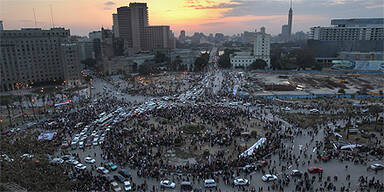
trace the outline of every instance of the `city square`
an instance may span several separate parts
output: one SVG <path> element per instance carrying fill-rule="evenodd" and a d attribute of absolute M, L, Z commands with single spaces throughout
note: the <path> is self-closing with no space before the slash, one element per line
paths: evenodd
<path fill-rule="evenodd" d="M 311 0 L 294 1 L 190 0 L 149 0 L 142 2 L 106 1 L 54 1 L 0 0 L 0 106 L 0 192 L 47 192 L 56 191 L 119 192 L 123 191 L 152 192 L 233 192 L 237 191 L 258 192 L 380 192 L 384 190 L 384 28 L 383 2 L 376 0 L 369 1 Z"/>

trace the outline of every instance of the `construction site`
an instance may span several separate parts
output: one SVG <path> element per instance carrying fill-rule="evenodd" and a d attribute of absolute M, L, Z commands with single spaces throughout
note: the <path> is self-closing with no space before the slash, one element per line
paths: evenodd
<path fill-rule="evenodd" d="M 282 73 L 268 72 L 262 73 L 250 73 L 245 80 L 250 93 L 257 95 L 277 95 L 281 94 L 288 95 L 326 94 L 349 94 L 372 95 L 382 95 L 384 90 L 384 74 L 382 73 L 327 73 Z"/>

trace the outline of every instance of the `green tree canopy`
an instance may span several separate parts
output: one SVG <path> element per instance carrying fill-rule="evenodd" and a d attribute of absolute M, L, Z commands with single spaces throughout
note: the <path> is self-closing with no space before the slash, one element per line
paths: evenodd
<path fill-rule="evenodd" d="M 248 70 L 264 69 L 266 68 L 267 64 L 264 60 L 260 59 L 256 59 L 253 63 L 248 66 Z"/>
<path fill-rule="evenodd" d="M 209 58 L 209 54 L 207 53 L 203 53 L 205 54 L 201 54 L 200 57 L 196 58 L 195 63 L 195 71 L 202 71 L 204 67 L 208 64 Z"/>

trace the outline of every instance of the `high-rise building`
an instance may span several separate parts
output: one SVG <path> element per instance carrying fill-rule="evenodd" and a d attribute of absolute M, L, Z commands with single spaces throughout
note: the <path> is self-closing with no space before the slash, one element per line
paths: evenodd
<path fill-rule="evenodd" d="M 144 33 L 145 41 L 144 50 L 158 49 L 162 49 L 167 48 L 172 44 L 171 39 L 172 33 L 170 30 L 169 26 L 146 26 L 145 29 Z"/>
<path fill-rule="evenodd" d="M 80 66 L 78 47 L 74 44 L 68 43 L 68 38 L 70 35 L 70 31 L 63 28 L 53 28 L 49 30 L 42 30 L 39 28 L 27 28 L 29 29 L 13 30 L 4 30 L 0 31 L 0 52 L 2 56 L 0 59 L 0 91 L 12 90 L 24 86 L 42 82 L 51 82 L 64 81 L 69 84 L 75 84 L 80 77 Z"/>
<path fill-rule="evenodd" d="M 292 32 L 293 16 L 292 4 L 292 0 L 290 2 L 290 6 L 288 18 L 288 37 L 290 40 Z"/>
<path fill-rule="evenodd" d="M 181 30 L 180 32 L 179 39 L 181 41 L 185 41 L 186 35 L 185 34 L 185 30 Z"/>
<path fill-rule="evenodd" d="M 144 27 L 148 26 L 148 9 L 146 3 L 131 3 L 127 6 L 117 8 L 117 19 L 114 20 L 117 21 L 113 24 L 117 26 L 117 30 L 119 35 L 124 41 L 124 45 L 127 50 L 128 54 L 131 55 L 138 52 L 142 50 L 142 46 L 144 45 Z"/>
<path fill-rule="evenodd" d="M 287 42 L 289 38 L 289 26 L 287 25 L 282 25 L 281 37 L 283 42 Z"/>
<path fill-rule="evenodd" d="M 0 20 L 0 30 L 4 30 L 3 27 L 3 21 Z"/>
<path fill-rule="evenodd" d="M 254 55 L 255 59 L 260 59 L 264 60 L 267 64 L 267 67 L 270 68 L 270 51 L 271 35 L 266 33 L 264 26 L 263 28 L 262 26 L 261 31 L 256 33 L 256 40 L 254 44 Z"/>
<path fill-rule="evenodd" d="M 172 45 L 175 43 L 167 43 L 175 39 L 174 37 L 168 34 L 174 34 L 169 30 L 169 26 L 148 26 L 148 8 L 146 3 L 131 3 L 127 6 L 117 8 L 117 14 L 113 15 L 114 26 L 113 30 L 116 37 L 123 39 L 124 43 L 124 51 L 125 55 L 132 55 L 140 51 L 144 51 L 151 50 L 158 47 L 169 48 L 173 48 L 168 45 Z M 166 33 L 168 39 L 164 39 L 165 35 Z"/>
<path fill-rule="evenodd" d="M 244 31 L 243 36 L 243 42 L 246 43 L 253 44 L 256 39 L 256 32 L 252 32 Z"/>
<path fill-rule="evenodd" d="M 120 37 L 119 32 L 118 16 L 115 12 L 113 15 L 112 13 L 113 19 L 113 23 L 112 30 L 115 38 L 119 38 Z"/>
<path fill-rule="evenodd" d="M 330 27 L 311 27 L 311 33 L 309 39 L 317 40 L 332 41 L 358 40 L 384 40 L 384 18 L 369 18 L 365 19 L 337 19 L 331 20 L 331 24 L 336 26 Z"/>

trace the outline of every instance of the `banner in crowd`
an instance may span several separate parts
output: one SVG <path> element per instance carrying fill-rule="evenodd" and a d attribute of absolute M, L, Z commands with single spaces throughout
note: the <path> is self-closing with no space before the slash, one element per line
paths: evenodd
<path fill-rule="evenodd" d="M 253 154 L 255 150 L 259 148 L 266 140 L 266 138 L 260 138 L 256 143 L 240 155 L 241 158 L 241 156 L 244 157 L 249 156 Z"/>

